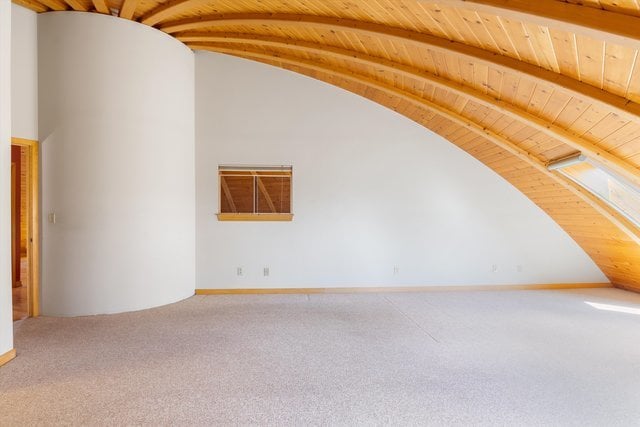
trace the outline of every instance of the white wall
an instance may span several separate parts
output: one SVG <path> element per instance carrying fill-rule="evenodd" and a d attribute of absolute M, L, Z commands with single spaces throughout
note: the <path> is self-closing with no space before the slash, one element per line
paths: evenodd
<path fill-rule="evenodd" d="M 145 308 L 177 301 L 193 294 L 195 269 L 194 154 L 194 61 L 192 52 L 178 41 L 159 31 L 134 22 L 103 15 L 73 12 L 39 14 L 39 134 L 42 146 L 43 202 L 43 313 L 50 315 L 73 315 L 118 312 Z M 47 222 L 48 213 L 56 213 L 56 224 Z"/>
<path fill-rule="evenodd" d="M 11 23 L 11 5 L 10 0 L 0 0 L 0 190 L 0 230 L 11 230 L 11 215 L 10 211 L 11 199 L 11 144 L 10 140 L 11 134 Z M 11 233 L 4 232 L 0 234 L 0 356 L 13 348 L 13 336 L 11 282 Z"/>
<path fill-rule="evenodd" d="M 608 282 L 598 268 L 565 232 L 533 203 L 495 173 L 447 141 L 394 112 L 329 85 L 265 65 L 216 54 L 198 52 L 196 58 L 197 288 L 505 284 L 581 282 Z M 217 164 L 292 164 L 294 169 L 293 223 L 218 222 L 215 215 L 218 209 Z M 238 265 L 245 269 L 242 278 L 235 275 Z M 270 267 L 270 277 L 262 277 L 262 268 Z M 394 266 L 399 266 L 399 274 L 393 275 Z"/>
<path fill-rule="evenodd" d="M 26 139 L 37 140 L 38 136 L 37 112 L 38 108 L 37 81 L 37 14 L 23 7 L 12 4 L 12 18 L 11 89 L 12 95 L 11 99 L 12 115 L 12 136 Z"/>

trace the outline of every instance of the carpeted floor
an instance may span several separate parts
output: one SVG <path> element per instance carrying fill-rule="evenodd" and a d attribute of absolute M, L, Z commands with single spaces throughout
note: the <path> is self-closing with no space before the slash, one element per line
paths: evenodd
<path fill-rule="evenodd" d="M 251 425 L 453 425 L 638 425 L 640 421 L 640 295 L 609 289 L 570 291 L 445 292 L 389 294 L 205 296 L 198 296 L 166 307 L 126 314 L 77 318 L 37 318 L 17 322 L 15 342 L 19 357 L 0 369 L 0 425 Z"/>

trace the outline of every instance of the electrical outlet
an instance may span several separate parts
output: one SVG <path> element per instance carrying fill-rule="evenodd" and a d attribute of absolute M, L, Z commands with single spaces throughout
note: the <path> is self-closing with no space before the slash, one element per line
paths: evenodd
<path fill-rule="evenodd" d="M 264 267 L 263 270 L 263 276 L 268 277 L 270 273 L 270 271 L 269 267 Z"/>
<path fill-rule="evenodd" d="M 393 273 L 394 275 L 398 275 L 400 270 L 399 266 L 395 265 L 393 268 Z"/>
<path fill-rule="evenodd" d="M 498 271 L 498 266 L 497 264 L 493 264 L 492 267 L 492 272 L 494 272 L 494 273 Z"/>
<path fill-rule="evenodd" d="M 56 214 L 52 212 L 48 214 L 48 219 L 49 223 L 54 224 L 56 223 Z"/>
<path fill-rule="evenodd" d="M 243 276 L 243 268 L 241 267 L 237 267 L 236 272 L 238 277 L 239 276 Z"/>

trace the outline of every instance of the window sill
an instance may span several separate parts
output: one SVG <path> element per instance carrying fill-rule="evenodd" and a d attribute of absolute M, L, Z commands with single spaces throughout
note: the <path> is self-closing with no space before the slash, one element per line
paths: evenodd
<path fill-rule="evenodd" d="M 292 221 L 293 217 L 293 214 L 277 213 L 262 213 L 258 214 L 250 213 L 218 213 L 217 217 L 219 221 Z"/>

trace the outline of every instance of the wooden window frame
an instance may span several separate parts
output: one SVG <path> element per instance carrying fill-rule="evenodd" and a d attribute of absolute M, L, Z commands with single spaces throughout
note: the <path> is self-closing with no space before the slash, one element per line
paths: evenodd
<path fill-rule="evenodd" d="M 293 201 L 293 171 L 291 166 L 234 166 L 220 165 L 218 168 L 218 191 L 219 195 L 217 219 L 220 221 L 256 221 L 285 222 L 293 220 L 293 213 L 260 213 L 256 212 L 250 213 L 234 213 L 222 212 L 222 202 L 223 192 L 221 180 L 223 176 L 234 176 L 232 172 L 238 172 L 238 176 L 251 176 L 255 177 L 262 176 L 268 177 L 275 176 L 288 176 L 290 180 L 290 211 L 292 211 Z M 254 186 L 254 192 L 256 191 Z"/>

